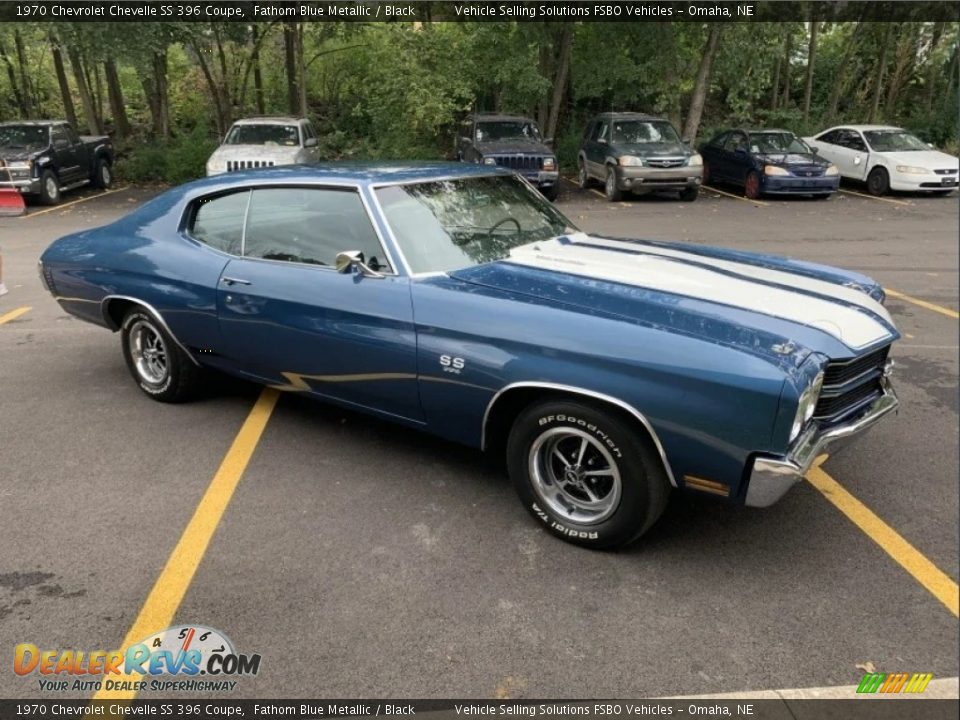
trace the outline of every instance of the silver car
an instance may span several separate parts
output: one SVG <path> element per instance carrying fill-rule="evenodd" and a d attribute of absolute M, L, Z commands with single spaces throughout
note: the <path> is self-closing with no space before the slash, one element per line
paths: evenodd
<path fill-rule="evenodd" d="M 235 122 L 226 135 L 221 145 L 210 157 L 205 168 L 208 176 L 234 171 L 273 166 L 315 163 L 319 158 L 317 135 L 309 119 L 280 116 L 263 116 L 242 119 Z"/>

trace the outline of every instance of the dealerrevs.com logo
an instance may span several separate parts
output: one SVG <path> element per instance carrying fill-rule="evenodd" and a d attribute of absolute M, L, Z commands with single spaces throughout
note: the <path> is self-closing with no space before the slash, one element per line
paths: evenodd
<path fill-rule="evenodd" d="M 18 676 L 30 677 L 37 676 L 40 691 L 52 692 L 75 691 L 172 691 L 233 690 L 238 682 L 233 677 L 258 675 L 261 658 L 259 654 L 239 654 L 224 634 L 212 628 L 195 625 L 171 627 L 119 651 L 45 650 L 32 643 L 17 644 L 14 654 L 14 671 Z"/>

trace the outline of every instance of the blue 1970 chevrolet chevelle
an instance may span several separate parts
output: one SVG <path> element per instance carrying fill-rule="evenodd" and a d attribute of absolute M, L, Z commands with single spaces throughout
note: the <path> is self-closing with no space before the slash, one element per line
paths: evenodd
<path fill-rule="evenodd" d="M 898 406 L 888 378 L 890 344 L 899 337 L 877 284 L 866 276 L 800 261 L 707 247 L 610 238 L 582 233 L 525 181 L 499 168 L 441 165 L 341 165 L 281 168 L 212 177 L 168 191 L 114 224 L 60 238 L 41 257 L 42 280 L 66 311 L 120 333 L 125 360 L 142 391 L 163 402 L 187 399 L 208 367 L 359 409 L 453 440 L 503 453 L 522 503 L 551 533 L 589 547 L 617 547 L 638 538 L 660 516 L 672 487 L 756 506 L 771 505 L 796 483 L 826 446 L 862 432 Z"/>

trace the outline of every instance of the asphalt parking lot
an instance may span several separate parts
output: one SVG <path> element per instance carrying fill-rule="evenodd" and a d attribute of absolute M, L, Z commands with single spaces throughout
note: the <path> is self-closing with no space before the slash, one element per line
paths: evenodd
<path fill-rule="evenodd" d="M 880 672 L 929 672 L 940 678 L 958 676 L 958 618 L 934 593 L 899 563 L 812 484 L 804 483 L 769 509 L 745 509 L 674 497 L 660 523 L 639 543 L 620 553 L 595 553 L 557 541 L 530 520 L 502 472 L 477 452 L 297 397 L 283 396 L 249 450 L 253 454 L 207 547 L 191 546 L 200 565 L 179 594 L 174 550 L 257 398 L 259 388 L 223 379 L 191 405 L 164 405 L 149 400 L 135 387 L 124 365 L 117 336 L 71 318 L 41 289 L 35 260 L 50 241 L 67 232 L 111 221 L 150 195 L 148 190 L 127 189 L 19 218 L 0 218 L 5 281 L 11 290 L 0 307 L 0 652 L 27 641 L 44 648 L 113 649 L 134 625 L 173 611 L 174 623 L 197 623 L 221 629 L 242 652 L 262 654 L 261 674 L 241 681 L 230 697 L 636 697 L 857 684 L 869 662 Z M 946 577 L 945 592 L 955 594 L 958 571 L 958 203 L 958 196 L 869 198 L 853 187 L 827 201 L 796 199 L 752 202 L 706 190 L 695 204 L 646 197 L 617 203 L 567 185 L 557 205 L 581 228 L 617 235 L 689 241 L 783 254 L 863 271 L 890 288 L 888 305 L 905 337 L 893 349 L 901 411 L 849 449 L 824 463 L 824 471 Z M 39 697 L 37 682 L 0 672 L 0 697 Z M 150 593 L 166 566 L 168 585 Z"/>

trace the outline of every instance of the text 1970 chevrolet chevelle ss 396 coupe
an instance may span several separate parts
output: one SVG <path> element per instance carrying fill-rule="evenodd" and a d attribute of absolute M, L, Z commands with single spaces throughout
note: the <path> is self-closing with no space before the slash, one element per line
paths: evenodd
<path fill-rule="evenodd" d="M 168 191 L 115 223 L 58 239 L 40 258 L 43 281 L 67 312 L 121 333 L 123 354 L 139 387 L 159 401 L 186 399 L 207 367 L 356 408 L 454 440 L 502 453 L 523 504 L 550 532 L 589 547 L 615 547 L 639 537 L 661 514 L 671 487 L 756 506 L 771 505 L 796 483 L 826 446 L 859 433 L 898 407 L 888 376 L 890 343 L 899 338 L 877 283 L 862 275 L 800 261 L 707 247 L 607 238 L 581 232 L 526 182 L 503 169 L 442 163 L 433 165 L 288 167 L 208 178 Z"/>

